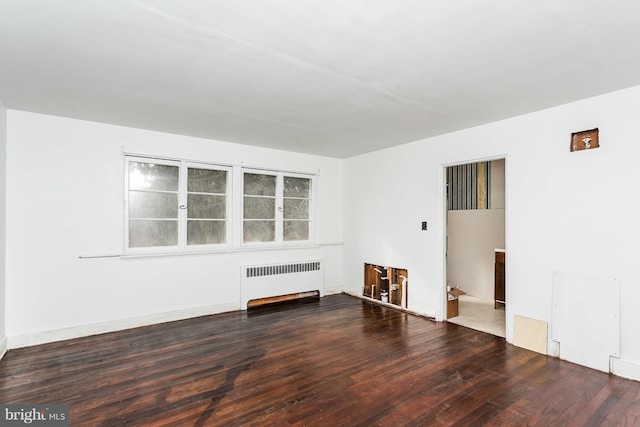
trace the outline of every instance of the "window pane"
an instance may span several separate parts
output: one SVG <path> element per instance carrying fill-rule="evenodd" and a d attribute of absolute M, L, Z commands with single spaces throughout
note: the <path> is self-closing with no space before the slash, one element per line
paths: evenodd
<path fill-rule="evenodd" d="M 204 169 L 188 168 L 188 191 L 191 192 L 217 193 L 222 194 L 226 193 L 226 171 Z"/>
<path fill-rule="evenodd" d="M 138 191 L 129 191 L 129 218 L 178 218 L 178 196 L 174 193 L 162 193 Z"/>
<path fill-rule="evenodd" d="M 245 221 L 243 229 L 243 242 L 267 242 L 275 240 L 275 221 Z"/>
<path fill-rule="evenodd" d="M 275 196 L 276 182 L 276 177 L 271 175 L 244 173 L 244 195 Z"/>
<path fill-rule="evenodd" d="M 284 197 L 291 197 L 310 198 L 310 186 L 311 180 L 306 178 L 284 177 Z"/>
<path fill-rule="evenodd" d="M 244 219 L 275 219 L 275 198 L 244 197 Z"/>
<path fill-rule="evenodd" d="M 309 200 L 301 199 L 284 199 L 284 219 L 309 219 Z"/>
<path fill-rule="evenodd" d="M 284 221 L 283 235 L 284 241 L 309 240 L 309 221 Z"/>
<path fill-rule="evenodd" d="M 226 221 L 188 221 L 187 226 L 187 245 L 216 244 L 226 243 Z"/>
<path fill-rule="evenodd" d="M 131 220 L 129 223 L 129 247 L 173 246 L 177 245 L 178 239 L 178 222 L 175 220 Z"/>
<path fill-rule="evenodd" d="M 129 188 L 133 190 L 148 190 L 171 191 L 177 191 L 179 183 L 179 168 L 176 166 L 161 165 L 151 163 L 129 162 Z"/>
<path fill-rule="evenodd" d="M 188 194 L 188 218 L 222 219 L 226 219 L 226 196 L 205 195 L 197 194 Z"/>

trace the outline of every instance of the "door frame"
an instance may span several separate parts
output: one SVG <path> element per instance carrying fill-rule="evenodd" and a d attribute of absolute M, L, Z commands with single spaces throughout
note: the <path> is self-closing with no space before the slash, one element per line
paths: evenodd
<path fill-rule="evenodd" d="M 442 223 L 443 227 L 442 242 L 442 273 L 443 281 L 440 290 L 440 300 L 441 320 L 447 322 L 447 288 L 448 284 L 447 271 L 448 233 L 448 223 L 447 182 L 447 168 L 453 166 L 498 160 L 505 160 L 505 166 L 504 176 L 505 186 L 505 251 L 508 253 L 509 240 L 508 213 L 509 206 L 508 201 L 508 189 L 509 185 L 508 174 L 508 154 L 502 154 L 498 155 L 457 161 L 441 164 L 441 183 Z M 507 304 L 509 297 L 509 264 L 506 265 L 505 272 L 505 335 L 509 343 L 510 317 L 510 304 Z"/>

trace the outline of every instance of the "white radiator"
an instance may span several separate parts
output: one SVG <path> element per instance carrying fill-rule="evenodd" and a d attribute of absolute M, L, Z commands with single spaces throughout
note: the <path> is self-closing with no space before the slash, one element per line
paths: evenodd
<path fill-rule="evenodd" d="M 323 261 L 316 260 L 301 262 L 241 267 L 241 309 L 247 309 L 247 304 L 250 300 L 314 291 L 318 291 L 320 297 L 324 297 L 324 282 Z"/>

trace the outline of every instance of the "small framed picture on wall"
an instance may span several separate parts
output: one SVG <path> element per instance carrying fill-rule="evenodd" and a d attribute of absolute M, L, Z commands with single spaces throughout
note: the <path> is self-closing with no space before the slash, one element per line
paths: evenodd
<path fill-rule="evenodd" d="M 572 133 L 570 149 L 571 152 L 591 149 L 599 147 L 599 132 L 598 127 L 594 129 Z"/>

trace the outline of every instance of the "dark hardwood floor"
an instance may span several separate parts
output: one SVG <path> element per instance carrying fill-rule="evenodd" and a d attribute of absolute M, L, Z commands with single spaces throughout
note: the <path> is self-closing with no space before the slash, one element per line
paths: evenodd
<path fill-rule="evenodd" d="M 640 384 L 508 345 L 503 339 L 451 324 L 434 322 L 375 305 L 344 295 L 333 295 L 312 303 L 258 309 L 251 313 L 233 312 L 10 351 L 0 363 L 0 403 L 69 403 L 72 426 L 165 425 L 187 426 L 220 425 L 298 426 L 507 425 L 640 425 Z"/>

